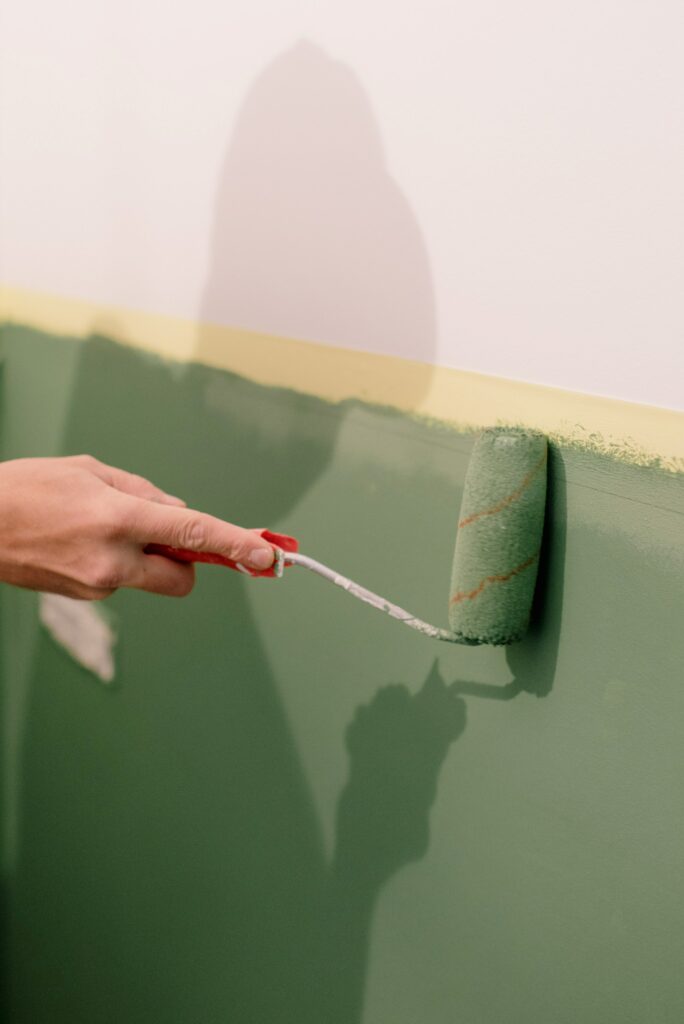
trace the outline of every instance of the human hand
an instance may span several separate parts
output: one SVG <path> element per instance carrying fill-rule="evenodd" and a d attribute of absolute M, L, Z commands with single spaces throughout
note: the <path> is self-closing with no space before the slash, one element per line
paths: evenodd
<path fill-rule="evenodd" d="M 255 531 L 247 530 L 186 507 L 184 502 L 158 489 L 146 479 L 102 463 L 88 455 L 57 458 L 26 458 L 0 463 L 0 581 L 23 587 L 89 600 L 103 599 L 120 587 L 130 587 L 171 596 L 186 596 L 194 585 L 194 567 L 159 555 L 143 553 L 146 544 L 155 543 L 193 550 L 210 550 L 261 570 L 273 563 L 273 548 Z"/>

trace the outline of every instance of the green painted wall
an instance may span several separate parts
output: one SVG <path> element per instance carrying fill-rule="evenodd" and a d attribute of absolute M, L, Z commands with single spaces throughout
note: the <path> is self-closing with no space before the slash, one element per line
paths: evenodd
<path fill-rule="evenodd" d="M 536 625 L 528 640 L 509 651 L 438 647 L 295 569 L 281 582 L 251 580 L 207 567 L 191 597 L 179 602 L 126 591 L 110 599 L 120 626 L 117 683 L 109 690 L 73 663 L 37 626 L 34 597 L 4 588 L 2 596 L 6 854 L 6 1018 L 14 1024 L 362 1024 L 678 1024 L 684 1018 L 684 876 L 682 872 L 684 765 L 684 478 L 571 451 L 553 450 L 550 468 L 550 507 Z M 353 402 L 338 408 L 201 367 L 172 368 L 96 337 L 83 345 L 6 327 L 2 455 L 86 452 L 143 474 L 202 509 L 248 525 L 267 525 L 296 533 L 305 549 L 434 621 L 444 622 L 456 516 L 471 439 Z"/>

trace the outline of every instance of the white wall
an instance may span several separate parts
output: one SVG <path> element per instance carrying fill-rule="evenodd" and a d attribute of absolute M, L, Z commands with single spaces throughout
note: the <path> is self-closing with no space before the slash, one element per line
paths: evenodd
<path fill-rule="evenodd" d="M 389 351 L 441 364 L 680 408 L 684 375 L 684 58 L 684 6 L 680 0 L 444 0 L 335 0 L 193 0 L 61 0 L 5 0 L 1 31 L 0 192 L 2 279 L 12 284 L 378 351 Z"/>

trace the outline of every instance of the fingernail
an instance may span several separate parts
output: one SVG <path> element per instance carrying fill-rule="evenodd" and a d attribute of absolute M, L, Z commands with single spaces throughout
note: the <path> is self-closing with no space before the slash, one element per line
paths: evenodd
<path fill-rule="evenodd" d="M 272 549 L 260 547 L 251 551 L 247 559 L 247 564 L 253 568 L 261 570 L 269 568 L 273 564 L 274 558 L 274 553 Z"/>

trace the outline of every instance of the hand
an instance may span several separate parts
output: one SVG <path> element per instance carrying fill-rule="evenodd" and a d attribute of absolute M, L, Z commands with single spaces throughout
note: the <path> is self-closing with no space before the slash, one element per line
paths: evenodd
<path fill-rule="evenodd" d="M 187 596 L 194 584 L 194 567 L 143 552 L 149 542 L 196 550 L 210 550 L 262 570 L 273 563 L 273 548 L 256 533 L 186 507 L 183 501 L 165 493 L 145 479 L 104 464 L 89 455 L 71 457 L 21 459 L 0 463 L 0 582 L 90 600 L 103 599 L 122 586 L 173 596 Z"/>

